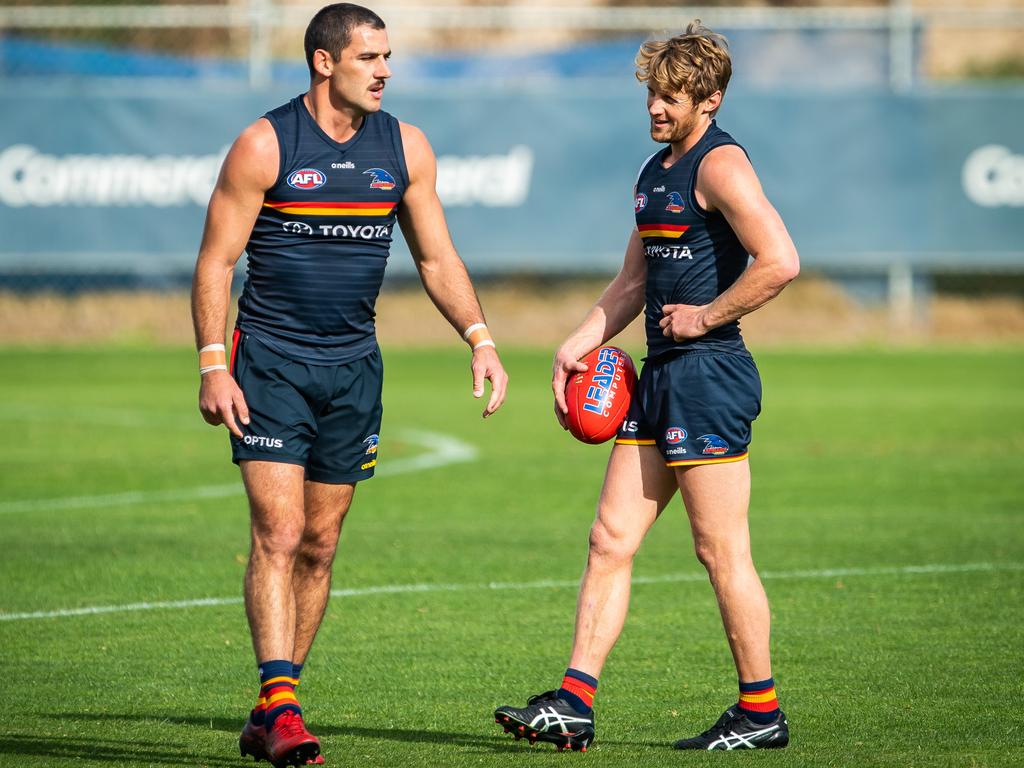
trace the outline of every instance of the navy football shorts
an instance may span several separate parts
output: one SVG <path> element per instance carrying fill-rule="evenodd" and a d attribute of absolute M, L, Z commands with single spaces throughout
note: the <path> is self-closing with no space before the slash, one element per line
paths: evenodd
<path fill-rule="evenodd" d="M 351 483 L 372 477 L 378 458 L 378 444 L 382 413 L 381 399 L 383 368 L 379 347 L 363 358 L 341 365 L 313 365 L 283 357 L 247 333 L 239 333 L 232 361 L 232 374 L 242 391 L 250 412 L 250 425 L 239 425 L 244 435 L 242 439 L 231 436 L 233 461 L 254 460 L 288 463 L 305 466 L 307 480 L 330 484 Z"/>
<path fill-rule="evenodd" d="M 751 435 L 751 424 L 760 412 L 761 382 L 755 363 L 749 355 L 693 350 L 666 359 L 649 361 L 644 365 L 627 415 L 617 434 L 616 443 L 630 445 L 657 445 L 669 467 L 738 461 L 746 458 Z"/>

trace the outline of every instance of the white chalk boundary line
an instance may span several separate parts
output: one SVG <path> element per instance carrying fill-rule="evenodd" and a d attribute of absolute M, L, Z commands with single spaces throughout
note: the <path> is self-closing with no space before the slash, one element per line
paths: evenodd
<path fill-rule="evenodd" d="M 808 580 L 853 577 L 939 575 L 973 573 L 1024 572 L 1024 563 L 1002 563 L 932 564 L 921 565 L 837 568 L 816 570 L 767 571 L 759 573 L 763 580 Z M 476 591 L 521 591 L 537 589 L 578 588 L 579 579 L 571 580 L 546 580 L 527 582 L 495 582 L 471 584 L 434 584 L 430 583 L 387 585 L 331 590 L 331 596 L 338 598 L 388 594 L 471 592 Z M 19 613 L 0 613 L 0 622 L 36 619 L 61 618 L 102 614 L 234 605 L 243 604 L 242 597 L 223 597 L 174 601 L 150 602 Z M 658 576 L 634 577 L 631 583 L 638 585 L 691 582 L 706 582 L 707 576 L 703 573 L 677 573 Z"/>
<path fill-rule="evenodd" d="M 195 432 L 206 431 L 211 428 L 197 416 L 146 410 L 138 410 L 92 406 L 72 410 L 55 407 L 22 403 L 0 403 L 0 418 L 6 421 L 33 423 L 51 423 L 99 426 L 110 429 L 146 429 L 177 430 Z"/>
<path fill-rule="evenodd" d="M 116 494 L 92 495 L 0 502 L 0 515 L 93 508 L 215 499 L 242 495 L 244 490 L 240 480 L 232 483 L 161 491 L 134 491 Z M 449 435 L 418 430 L 402 430 L 396 437 L 428 448 L 428 452 L 415 456 L 382 462 L 376 470 L 376 476 L 385 477 L 419 471 L 474 460 L 478 454 L 477 449 Z"/>

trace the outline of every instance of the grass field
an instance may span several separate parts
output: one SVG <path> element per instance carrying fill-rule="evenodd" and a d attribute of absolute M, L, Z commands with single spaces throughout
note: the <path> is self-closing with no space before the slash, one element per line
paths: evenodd
<path fill-rule="evenodd" d="M 489 719 L 493 707 L 556 686 L 568 657 L 577 577 L 608 448 L 578 445 L 558 429 L 550 413 L 547 352 L 509 351 L 512 392 L 503 412 L 484 423 L 472 398 L 463 350 L 385 350 L 387 380 L 380 476 L 360 488 L 340 546 L 330 607 L 300 686 L 309 726 L 321 737 L 328 766 L 707 766 L 1018 766 L 1024 764 L 1024 397 L 1024 355 L 1019 351 L 775 352 L 759 355 L 766 396 L 752 447 L 754 548 L 773 608 L 775 677 L 794 735 L 788 751 L 731 755 L 675 753 L 666 744 L 705 728 L 735 696 L 735 680 L 711 591 L 692 553 L 681 505 L 668 509 L 637 558 L 632 614 L 600 681 L 597 742 L 585 756 L 512 741 Z M 195 409 L 194 355 L 186 350 L 0 350 L 0 692 L 0 766 L 241 766 L 235 738 L 255 691 L 255 670 L 239 595 L 247 548 L 247 510 L 223 433 L 203 425 Z"/>

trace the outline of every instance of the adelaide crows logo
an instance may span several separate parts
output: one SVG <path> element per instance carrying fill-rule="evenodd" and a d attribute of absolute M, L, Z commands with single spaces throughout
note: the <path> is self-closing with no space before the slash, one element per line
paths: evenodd
<path fill-rule="evenodd" d="M 726 454 L 729 450 L 729 444 L 721 437 L 714 434 L 707 434 L 699 437 L 698 439 L 704 442 L 705 446 L 702 452 L 703 454 L 719 456 Z"/>
<path fill-rule="evenodd" d="M 363 175 L 369 174 L 373 177 L 369 185 L 371 189 L 391 190 L 395 188 L 396 182 L 393 176 L 388 172 L 380 168 L 372 168 L 363 172 Z"/>
<path fill-rule="evenodd" d="M 379 440 L 379 436 L 377 434 L 373 434 L 363 440 L 363 444 L 367 445 L 365 452 L 366 455 L 372 455 L 377 453 Z"/>
<path fill-rule="evenodd" d="M 684 202 L 680 193 L 676 191 L 672 191 L 667 195 L 669 202 L 665 209 L 666 210 L 672 213 L 681 213 L 684 209 Z"/>

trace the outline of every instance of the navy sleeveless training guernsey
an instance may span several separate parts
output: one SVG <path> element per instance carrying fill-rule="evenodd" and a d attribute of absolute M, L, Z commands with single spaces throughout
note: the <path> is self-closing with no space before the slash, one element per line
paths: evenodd
<path fill-rule="evenodd" d="M 739 144 L 713 121 L 695 146 L 669 168 L 663 168 L 662 161 L 671 153 L 671 145 L 645 160 L 638 176 L 634 204 L 637 229 L 642 239 L 647 267 L 645 318 L 649 357 L 653 358 L 682 350 L 699 350 L 747 353 L 736 321 L 721 326 L 696 339 L 677 342 L 663 335 L 659 322 L 663 317 L 662 307 L 667 304 L 706 305 L 734 283 L 747 266 L 748 254 L 722 214 L 705 210 L 698 205 L 694 192 L 698 168 L 706 154 L 716 147 Z"/>
<path fill-rule="evenodd" d="M 267 193 L 247 244 L 248 274 L 239 304 L 237 326 L 286 358 L 317 364 L 342 364 L 361 358 L 376 349 L 374 310 L 386 267 L 398 206 L 409 182 L 398 120 L 384 112 L 368 113 L 354 137 L 343 143 L 336 142 L 317 125 L 300 96 L 265 115 L 278 135 L 280 164 L 277 180 Z"/>

